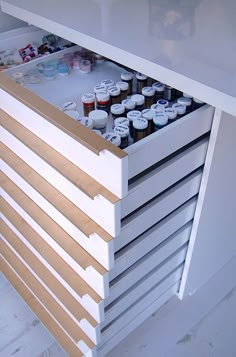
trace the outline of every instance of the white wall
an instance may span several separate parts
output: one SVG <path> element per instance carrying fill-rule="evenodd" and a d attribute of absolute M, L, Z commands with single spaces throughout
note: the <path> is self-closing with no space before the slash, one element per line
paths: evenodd
<path fill-rule="evenodd" d="M 2 12 L 0 8 L 0 33 L 3 32 L 13 29 L 17 28 L 18 27 L 26 26 L 28 25 L 24 22 L 15 18 L 15 17 L 10 16 Z"/>

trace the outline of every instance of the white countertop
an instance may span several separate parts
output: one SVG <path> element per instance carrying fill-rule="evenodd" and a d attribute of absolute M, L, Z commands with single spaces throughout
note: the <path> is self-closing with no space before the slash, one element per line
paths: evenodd
<path fill-rule="evenodd" d="M 42 0 L 38 1 L 26 0 L 3 0 L 1 3 L 3 11 L 37 26 L 104 55 L 123 64 L 191 94 L 231 114 L 236 116 L 236 0 L 230 0 L 106 0 Z"/>

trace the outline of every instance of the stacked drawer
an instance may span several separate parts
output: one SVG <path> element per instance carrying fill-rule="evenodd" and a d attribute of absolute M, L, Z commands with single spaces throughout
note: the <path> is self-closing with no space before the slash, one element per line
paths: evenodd
<path fill-rule="evenodd" d="M 1 207 L 2 211 L 1 270 L 70 356 L 104 356 L 120 341 L 173 295 L 178 292 L 192 225 L 213 116 L 213 108 L 205 106 L 130 147 L 123 151 L 116 148 L 25 89 L 20 87 L 1 74 L 1 109 L 2 165 L 1 184 L 2 190 Z"/>

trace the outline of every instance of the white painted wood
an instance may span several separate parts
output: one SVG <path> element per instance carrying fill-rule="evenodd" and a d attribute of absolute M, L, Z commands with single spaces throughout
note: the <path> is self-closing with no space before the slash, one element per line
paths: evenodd
<path fill-rule="evenodd" d="M 202 173 L 202 169 L 198 169 L 198 170 L 165 192 L 150 203 L 129 216 L 122 222 L 122 226 L 121 233 L 114 241 L 115 247 L 115 252 L 117 251 L 155 224 L 188 200 L 198 193 L 201 181 Z"/>
<path fill-rule="evenodd" d="M 175 271 L 162 281 L 150 290 L 132 306 L 103 330 L 102 331 L 102 344 L 107 342 L 122 329 L 126 329 L 126 325 L 140 314 L 151 304 L 158 298 L 174 285 L 175 287 L 175 291 L 173 294 L 177 293 L 182 272 L 182 268 Z M 129 326 L 127 329 L 129 330 Z"/>
<path fill-rule="evenodd" d="M 174 152 L 207 132 L 211 130 L 212 121 L 214 112 L 213 108 L 209 106 L 204 106 L 187 115 L 149 136 L 125 149 L 129 156 L 129 178 L 133 177 Z"/>
<path fill-rule="evenodd" d="M 181 251 L 177 253 L 166 261 L 159 265 L 153 270 L 144 277 L 130 289 L 123 294 L 122 294 L 120 298 L 116 300 L 105 309 L 105 319 L 101 326 L 102 329 L 109 324 L 133 304 L 147 291 L 151 288 L 158 283 L 168 275 L 175 269 L 179 266 L 180 279 L 182 274 L 183 269 L 183 265 L 186 255 L 187 250 L 187 246 L 184 246 Z"/>
<path fill-rule="evenodd" d="M 236 202 L 236 191 L 235 187 L 236 179 L 236 162 L 235 158 L 236 150 L 235 140 L 236 126 L 235 118 L 225 113 L 218 111 L 215 116 L 203 178 L 190 243 L 180 293 L 181 299 L 188 294 L 193 293 L 205 283 L 231 259 L 236 253 L 236 226 L 235 222 Z"/>
<path fill-rule="evenodd" d="M 177 252 L 183 246 L 188 242 L 190 236 L 192 225 L 191 221 L 163 242 L 124 272 L 110 283 L 110 294 L 106 302 L 106 306 L 112 302 L 124 293 L 128 289 L 131 287 L 159 264 L 160 264 L 166 259 Z"/>
<path fill-rule="evenodd" d="M 128 195 L 121 200 L 121 217 L 123 218 L 152 198 L 157 195 L 199 167 L 204 164 L 208 145 L 208 138 L 205 138 L 200 141 L 166 162 L 129 185 L 128 190 Z M 156 155 L 155 151 L 154 155 Z"/>
<path fill-rule="evenodd" d="M 195 211 L 197 199 L 198 198 L 194 197 L 175 211 L 162 220 L 139 237 L 127 245 L 122 249 L 115 254 L 115 263 L 113 269 L 109 273 L 109 277 L 111 281 L 115 278 L 150 251 L 187 223 L 193 219 Z M 107 300 L 105 298 L 105 306 Z"/>
<path fill-rule="evenodd" d="M 52 185 L 97 223 L 103 227 L 107 232 L 113 236 L 117 235 L 119 233 L 120 225 L 120 216 L 119 201 L 113 204 L 101 195 L 97 195 L 93 199 L 88 196 L 77 187 L 59 172 L 42 159 L 17 139 L 5 129 L 1 127 L 1 135 L 3 143 L 19 156 L 39 174 L 43 177 Z"/>
<path fill-rule="evenodd" d="M 234 27 L 235 1 L 229 1 L 226 6 L 219 0 L 211 0 L 191 2 L 187 7 L 185 3 L 176 4 L 168 3 L 159 0 L 146 2 L 141 0 L 129 0 L 125 5 L 121 2 L 113 1 L 108 2 L 102 1 L 62 1 L 59 7 L 56 0 L 46 1 L 36 3 L 29 0 L 1 0 L 3 11 L 63 37 L 101 54 L 147 75 L 177 88 L 232 114 L 236 116 L 236 96 L 235 67 L 236 57 L 234 49 Z M 213 13 L 210 27 L 208 13 Z M 122 26 L 113 26 L 122 20 Z"/>

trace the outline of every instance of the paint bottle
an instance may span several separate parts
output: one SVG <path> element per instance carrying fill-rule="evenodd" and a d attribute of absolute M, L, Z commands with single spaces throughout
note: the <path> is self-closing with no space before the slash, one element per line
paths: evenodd
<path fill-rule="evenodd" d="M 154 105 L 155 89 L 152 87 L 144 87 L 142 90 L 142 95 L 144 96 L 145 100 L 144 107 L 146 108 L 150 108 L 153 103 Z"/>
<path fill-rule="evenodd" d="M 108 88 L 107 89 L 110 96 L 110 101 L 111 105 L 117 104 L 121 102 L 121 97 L 120 92 L 121 94 L 120 88 L 119 88 L 116 86 L 112 86 Z"/>
<path fill-rule="evenodd" d="M 113 121 L 117 118 L 123 116 L 125 113 L 125 108 L 123 104 L 113 104 L 110 109 L 111 113 L 111 114 Z"/>
<path fill-rule="evenodd" d="M 120 146 L 121 142 L 121 138 L 119 134 L 113 132 L 110 132 L 103 134 L 102 137 L 109 142 L 118 147 Z"/>
<path fill-rule="evenodd" d="M 105 111 L 109 114 L 110 110 L 110 96 L 108 92 L 106 91 L 102 91 L 97 93 L 96 94 L 96 109 L 100 110 L 104 110 Z"/>
<path fill-rule="evenodd" d="M 176 110 L 177 112 L 177 119 L 178 119 L 185 115 L 186 113 L 186 105 L 178 103 L 176 103 L 172 105 L 172 108 Z"/>
<path fill-rule="evenodd" d="M 101 131 L 102 134 L 105 133 L 106 129 L 107 122 L 108 120 L 108 116 L 107 112 L 106 112 L 102 110 L 92 110 L 94 111 L 89 112 L 89 118 L 93 120 L 93 128 Z"/>
<path fill-rule="evenodd" d="M 171 87 L 172 86 L 165 85 L 164 94 L 164 99 L 168 100 L 166 101 L 171 101 L 175 100 L 176 96 L 175 92 L 175 88 Z"/>
<path fill-rule="evenodd" d="M 64 111 L 69 110 L 76 110 L 77 108 L 77 106 L 75 102 L 73 101 L 69 101 L 65 102 L 62 106 L 62 110 Z"/>
<path fill-rule="evenodd" d="M 137 87 L 137 93 L 140 94 L 142 93 L 142 89 L 147 86 L 147 81 L 148 77 L 145 75 L 140 73 L 136 73 Z"/>
<path fill-rule="evenodd" d="M 177 103 L 182 104 L 186 106 L 186 114 L 190 113 L 192 105 L 192 99 L 190 97 L 186 97 L 185 96 L 181 97 L 177 99 Z"/>
<path fill-rule="evenodd" d="M 150 135 L 154 130 L 153 117 L 154 117 L 156 113 L 155 110 L 149 109 L 144 109 L 142 112 L 142 117 L 148 121 L 147 135 Z"/>
<path fill-rule="evenodd" d="M 135 109 L 141 111 L 144 109 L 144 105 L 145 99 L 143 95 L 141 94 L 135 94 L 131 96 L 131 100 L 135 102 L 136 106 L 135 104 Z"/>
<path fill-rule="evenodd" d="M 115 119 L 114 122 L 114 126 L 123 125 L 127 126 L 128 128 L 129 126 L 129 119 L 125 117 L 119 117 Z"/>
<path fill-rule="evenodd" d="M 165 108 L 168 107 L 169 103 L 170 102 L 164 99 L 159 99 L 157 102 L 157 104 L 164 106 Z"/>
<path fill-rule="evenodd" d="M 120 148 L 123 149 L 127 147 L 128 147 L 129 131 L 129 130 L 128 126 L 120 124 L 120 125 L 115 126 L 113 131 L 115 132 L 113 133 L 119 134 L 119 135 L 121 139 Z"/>
<path fill-rule="evenodd" d="M 157 131 L 161 129 L 167 125 L 168 123 L 168 118 L 167 114 L 163 113 L 158 113 L 154 116 L 153 120 L 154 126 L 154 131 Z"/>
<path fill-rule="evenodd" d="M 133 91 L 133 73 L 129 72 L 125 72 L 121 73 L 121 79 L 123 82 L 127 82 L 129 87 L 128 88 L 128 95 L 132 95 Z"/>
<path fill-rule="evenodd" d="M 114 86 L 114 84 L 113 80 L 109 79 L 106 79 L 101 81 L 101 85 L 105 86 L 107 88 L 113 86 Z"/>
<path fill-rule="evenodd" d="M 138 118 L 133 121 L 133 135 L 134 143 L 146 137 L 147 135 L 148 121 L 146 119 L 142 118 Z"/>
<path fill-rule="evenodd" d="M 83 107 L 83 115 L 87 117 L 89 113 L 95 109 L 95 95 L 92 93 L 86 93 L 81 96 L 81 99 Z"/>
<path fill-rule="evenodd" d="M 122 101 L 123 106 L 124 104 L 125 110 L 125 111 L 126 116 L 128 112 L 135 109 L 136 103 L 130 99 L 126 99 Z"/>
<path fill-rule="evenodd" d="M 91 118 L 87 117 L 79 117 L 77 120 L 80 124 L 89 129 L 93 129 L 93 120 Z"/>
<path fill-rule="evenodd" d="M 121 101 L 127 99 L 129 88 L 129 86 L 127 82 L 120 81 L 122 82 L 117 82 L 116 84 L 116 88 L 117 86 L 120 90 L 120 99 Z"/>
<path fill-rule="evenodd" d="M 156 103 L 159 99 L 164 98 L 164 94 L 165 84 L 164 84 L 160 82 L 156 82 L 152 84 L 152 86 L 155 90 L 155 97 L 154 99 Z"/>
<path fill-rule="evenodd" d="M 174 121 L 177 119 L 177 110 L 173 108 L 165 108 L 165 114 L 167 114 L 169 123 L 173 122 Z"/>
<path fill-rule="evenodd" d="M 134 111 L 131 111 L 127 113 L 127 117 L 129 120 L 129 129 L 131 138 L 133 138 L 133 121 L 139 118 L 141 118 L 141 111 L 136 110 L 132 110 Z"/>

